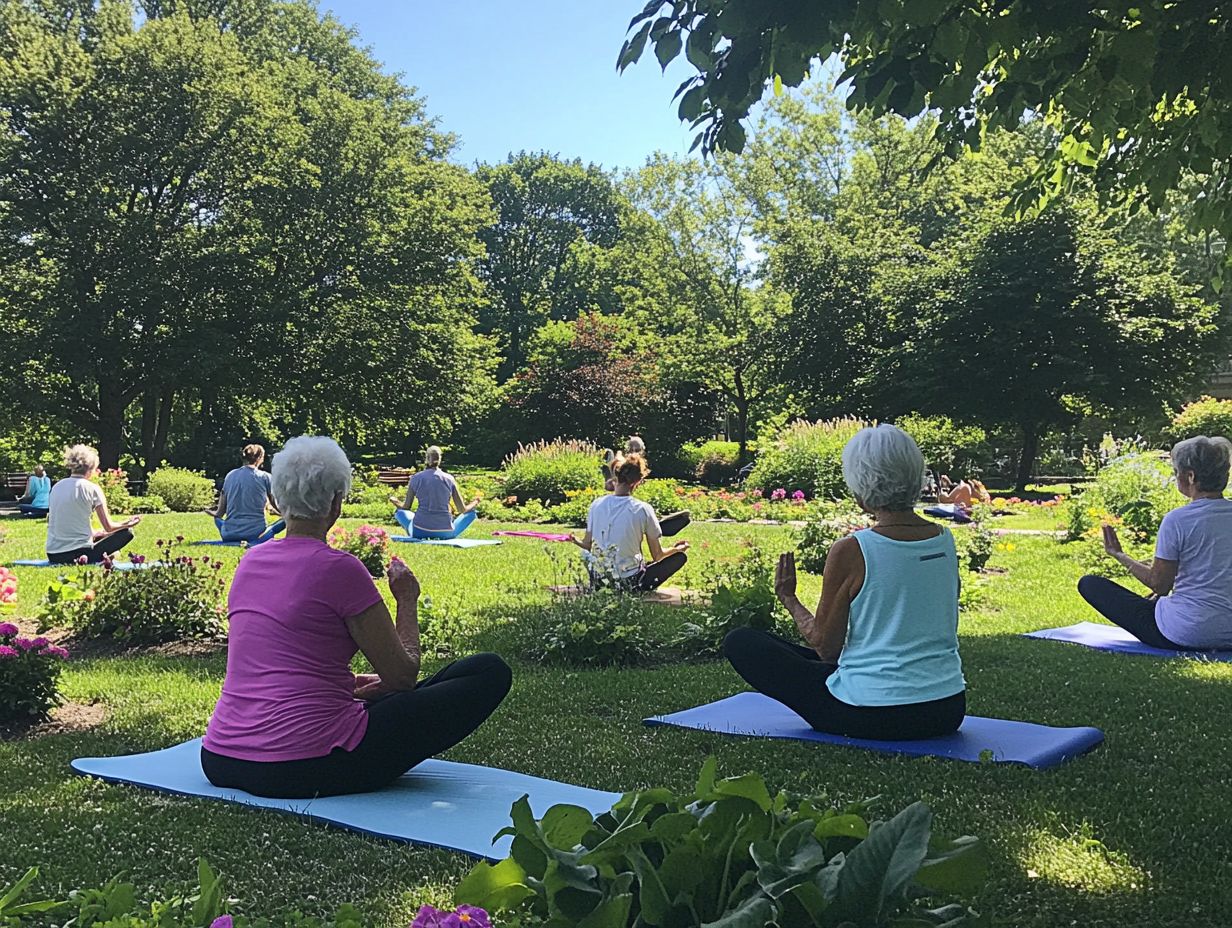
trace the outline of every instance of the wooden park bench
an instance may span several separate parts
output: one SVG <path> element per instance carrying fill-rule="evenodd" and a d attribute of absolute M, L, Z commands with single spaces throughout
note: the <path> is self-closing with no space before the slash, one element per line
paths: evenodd
<path fill-rule="evenodd" d="M 414 471 L 409 469 L 397 467 L 380 467 L 378 470 L 378 479 L 380 483 L 392 486 L 406 486 Z"/>

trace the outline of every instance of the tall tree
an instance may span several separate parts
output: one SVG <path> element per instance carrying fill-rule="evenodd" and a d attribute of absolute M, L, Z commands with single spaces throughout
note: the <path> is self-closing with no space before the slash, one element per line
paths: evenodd
<path fill-rule="evenodd" d="M 572 320 L 587 308 L 567 304 L 563 297 L 575 283 L 564 273 L 574 249 L 586 245 L 610 248 L 619 239 L 622 200 L 610 177 L 599 167 L 575 161 L 561 161 L 545 153 L 531 154 L 521 152 L 502 164 L 479 166 L 476 176 L 486 185 L 497 213 L 497 221 L 479 233 L 487 253 L 479 265 L 480 275 L 488 288 L 491 302 L 480 314 L 480 330 L 497 338 L 503 354 L 502 376 L 510 375 L 525 363 L 529 335 L 549 319 Z"/>
<path fill-rule="evenodd" d="M 819 61 L 838 56 L 849 109 L 914 118 L 926 112 L 937 113 L 937 137 L 952 156 L 965 147 L 977 148 L 989 128 L 1015 128 L 1026 118 L 1043 118 L 1055 131 L 1050 154 L 1022 190 L 1022 203 L 1045 203 L 1061 193 L 1069 176 L 1084 173 L 1105 193 L 1159 209 L 1184 175 L 1199 177 L 1203 195 L 1191 214 L 1195 225 L 1232 238 L 1232 200 L 1226 194 L 1232 175 L 1226 144 L 1232 136 L 1232 77 L 1232 31 L 1223 5 L 1150 0 L 1109 4 L 1064 0 L 973 4 L 949 0 L 844 3 L 748 2 L 742 0 L 652 0 L 634 17 L 617 65 L 623 69 L 641 57 L 649 41 L 663 66 L 683 52 L 699 74 L 680 88 L 679 116 L 702 128 L 699 140 L 705 150 L 741 151 L 746 137 L 741 123 L 768 87 L 798 86 Z"/>

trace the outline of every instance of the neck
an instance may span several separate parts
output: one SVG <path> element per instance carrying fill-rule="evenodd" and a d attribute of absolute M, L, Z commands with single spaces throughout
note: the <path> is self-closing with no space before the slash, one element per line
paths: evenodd
<path fill-rule="evenodd" d="M 316 539 L 325 542 L 332 522 L 326 519 L 313 520 L 286 518 L 287 528 L 286 533 L 287 537 L 303 537 Z"/>
<path fill-rule="evenodd" d="M 872 513 L 877 525 L 890 524 L 916 523 L 925 521 L 911 509 L 905 510 L 877 509 Z"/>
<path fill-rule="evenodd" d="M 615 488 L 614 495 L 621 496 L 630 496 L 632 493 L 634 488 L 624 484 L 618 483 Z"/>
<path fill-rule="evenodd" d="M 1223 493 L 1219 491 L 1205 491 L 1197 490 L 1191 497 L 1192 500 L 1203 499 L 1223 499 Z"/>

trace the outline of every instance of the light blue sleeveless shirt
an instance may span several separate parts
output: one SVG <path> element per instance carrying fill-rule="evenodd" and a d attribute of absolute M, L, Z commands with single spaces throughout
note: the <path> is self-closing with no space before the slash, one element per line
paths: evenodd
<path fill-rule="evenodd" d="M 32 498 L 29 505 L 38 508 L 49 508 L 49 496 L 52 484 L 50 477 L 44 475 L 43 477 L 31 476 L 28 483 L 29 488 L 32 492 Z"/>
<path fill-rule="evenodd" d="M 919 541 L 897 541 L 868 529 L 854 533 L 865 560 L 865 579 L 850 608 L 846 641 L 840 656 L 838 669 L 826 681 L 833 696 L 853 706 L 888 706 L 912 704 L 946 698 L 965 690 L 957 639 L 959 582 L 957 558 L 953 536 L 945 527 L 939 536 Z"/>

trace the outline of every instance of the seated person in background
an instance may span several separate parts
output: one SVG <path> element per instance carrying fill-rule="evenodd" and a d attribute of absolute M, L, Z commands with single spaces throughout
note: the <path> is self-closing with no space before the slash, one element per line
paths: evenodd
<path fill-rule="evenodd" d="M 49 503 L 49 497 L 52 486 L 51 480 L 46 474 L 43 465 L 39 464 L 34 467 L 34 473 L 29 478 L 23 495 L 18 501 L 18 507 L 23 516 L 34 517 L 42 517 L 48 515 Z"/>
<path fill-rule="evenodd" d="M 70 473 L 69 477 L 56 483 L 50 491 L 46 547 L 47 557 L 52 563 L 67 564 L 85 556 L 88 563 L 99 563 L 106 556 L 119 551 L 133 540 L 131 529 L 141 522 L 140 516 L 134 516 L 122 523 L 112 523 L 102 489 L 90 479 L 99 470 L 99 456 L 94 448 L 80 444 L 65 449 L 64 462 Z M 92 527 L 91 515 L 98 515 L 101 531 L 95 532 Z"/>
<path fill-rule="evenodd" d="M 781 556 L 774 580 L 778 597 L 792 616 L 807 647 L 789 642 L 767 631 L 744 627 L 730 631 L 724 642 L 724 655 L 748 685 L 788 706 L 817 731 L 853 737 L 894 740 L 925 738 L 950 734 L 959 728 L 966 712 L 965 685 L 958 650 L 958 604 L 960 580 L 953 536 L 947 528 L 921 518 L 913 511 L 922 484 L 923 458 L 913 439 L 892 424 L 863 429 L 846 444 L 841 458 L 845 481 L 861 507 L 876 518 L 875 525 L 834 542 L 826 561 L 821 599 L 815 615 L 797 597 L 794 555 Z"/>
<path fill-rule="evenodd" d="M 454 538 L 460 535 L 475 521 L 478 499 L 464 505 L 455 479 L 441 468 L 442 452 L 439 446 L 430 446 L 425 454 L 425 469 L 413 475 L 409 481 L 405 500 L 400 502 L 395 496 L 388 497 L 395 507 L 395 519 L 415 538 Z M 451 513 L 450 503 L 459 512 L 455 519 Z M 412 506 L 417 498 L 419 506 L 412 516 Z"/>
<path fill-rule="evenodd" d="M 665 537 L 673 537 L 690 524 L 691 518 L 688 510 L 679 510 L 659 519 L 660 536 Z M 609 493 L 614 493 L 616 486 L 616 481 L 613 471 L 613 465 L 617 455 L 608 449 L 605 453 L 605 462 L 600 469 L 605 481 L 605 490 Z M 622 456 L 639 455 L 645 462 L 646 458 L 645 442 L 638 436 L 629 436 Z"/>
<path fill-rule="evenodd" d="M 456 661 L 419 681 L 421 655 L 417 619 L 418 581 L 405 564 L 394 558 L 387 579 L 396 605 L 396 624 L 367 570 L 356 557 L 328 546 L 326 535 L 338 518 L 351 481 L 351 465 L 332 438 L 302 436 L 291 440 L 273 458 L 272 492 L 288 525 L 286 536 L 250 549 L 237 568 L 228 598 L 229 628 L 226 677 L 201 749 L 202 768 L 212 784 L 268 797 L 304 798 L 371 791 L 382 788 L 424 760 L 461 742 L 489 717 L 508 692 L 512 680 L 508 666 L 495 654 L 479 654 Z M 377 673 L 355 676 L 349 666 L 358 649 Z"/>
<path fill-rule="evenodd" d="M 214 518 L 222 540 L 255 542 L 264 535 L 271 537 L 285 528 L 285 522 L 280 521 L 266 527 L 266 509 L 279 513 L 272 495 L 270 475 L 259 469 L 265 457 L 265 449 L 259 444 L 247 444 L 241 450 L 243 465 L 230 471 L 225 478 L 216 509 L 203 511 Z"/>
<path fill-rule="evenodd" d="M 1104 577 L 1083 576 L 1077 586 L 1082 597 L 1102 615 L 1149 646 L 1168 649 L 1232 649 L 1232 502 L 1222 495 L 1228 483 L 1232 446 L 1226 438 L 1198 436 L 1175 444 L 1170 455 L 1178 490 L 1191 501 L 1163 516 L 1151 563 L 1137 561 L 1124 552 L 1114 527 L 1103 526 L 1104 549 L 1155 595 L 1143 597 Z"/>
<path fill-rule="evenodd" d="M 679 542 L 665 550 L 660 543 L 660 525 L 651 506 L 631 495 L 650 472 L 641 455 L 631 454 L 613 461 L 615 488 L 613 493 L 595 500 L 588 510 L 586 535 L 580 540 L 574 537 L 573 542 L 587 551 L 592 581 L 611 578 L 621 585 L 639 591 L 653 591 L 685 565 L 688 542 Z M 651 556 L 651 563 L 646 563 L 642 555 L 643 538 Z"/>

